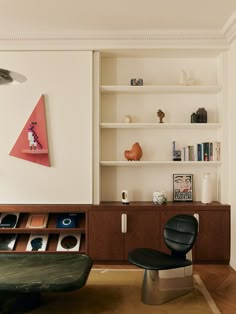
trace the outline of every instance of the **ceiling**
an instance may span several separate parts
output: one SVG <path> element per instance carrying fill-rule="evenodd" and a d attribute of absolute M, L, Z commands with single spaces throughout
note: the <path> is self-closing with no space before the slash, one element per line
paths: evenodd
<path fill-rule="evenodd" d="M 165 30 L 170 31 L 181 29 L 181 30 L 192 31 L 221 30 L 224 25 L 236 9 L 236 0 L 133 0 L 120 0 L 116 1 L 112 0 L 0 0 L 0 34 L 39 33 L 53 33 L 80 32 L 90 32 L 109 31 L 113 32 L 132 31 L 161 31 Z"/>

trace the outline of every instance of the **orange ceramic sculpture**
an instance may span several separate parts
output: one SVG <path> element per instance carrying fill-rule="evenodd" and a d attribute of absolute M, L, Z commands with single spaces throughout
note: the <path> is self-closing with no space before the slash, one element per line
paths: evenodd
<path fill-rule="evenodd" d="M 129 161 L 133 161 L 131 160 L 137 161 L 141 159 L 143 152 L 142 154 L 142 150 L 139 144 L 139 143 L 136 142 L 135 145 L 134 143 L 131 150 L 125 150 L 124 154 L 126 159 Z"/>

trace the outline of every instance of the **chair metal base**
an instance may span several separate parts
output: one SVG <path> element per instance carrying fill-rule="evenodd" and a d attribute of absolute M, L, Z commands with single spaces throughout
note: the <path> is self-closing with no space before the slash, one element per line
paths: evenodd
<path fill-rule="evenodd" d="M 160 278 L 159 270 L 151 270 L 145 269 L 144 272 L 142 288 L 142 296 L 141 298 L 143 303 L 151 305 L 166 303 L 167 302 L 190 292 L 193 288 L 193 278 L 192 274 L 187 274 L 181 277 L 171 278 Z"/>

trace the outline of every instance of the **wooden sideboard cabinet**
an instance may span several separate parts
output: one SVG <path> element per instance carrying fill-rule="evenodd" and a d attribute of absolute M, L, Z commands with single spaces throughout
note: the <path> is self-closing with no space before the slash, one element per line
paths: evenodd
<path fill-rule="evenodd" d="M 99 205 L 94 205 L 89 212 L 89 251 L 89 255 L 97 262 L 127 262 L 127 256 L 129 251 L 136 247 L 148 247 L 160 249 L 168 252 L 163 240 L 163 233 L 164 225 L 169 218 L 177 214 L 184 213 L 196 215 L 199 221 L 199 230 L 198 237 L 193 249 L 193 259 L 195 263 L 221 263 L 228 264 L 230 257 L 230 206 L 215 202 L 206 205 L 199 202 L 185 203 L 174 203 L 170 202 L 165 205 L 155 205 L 149 202 L 132 203 L 128 205 L 124 205 L 118 203 L 107 203 Z M 122 216 L 124 213 L 127 220 L 127 225 L 122 227 Z"/>
<path fill-rule="evenodd" d="M 158 248 L 160 221 L 156 209 L 149 208 L 149 207 L 133 205 L 134 204 L 127 205 L 123 205 L 119 204 L 94 205 L 89 212 L 89 255 L 96 261 L 127 261 L 128 253 L 131 250 L 137 247 L 149 247 Z"/>

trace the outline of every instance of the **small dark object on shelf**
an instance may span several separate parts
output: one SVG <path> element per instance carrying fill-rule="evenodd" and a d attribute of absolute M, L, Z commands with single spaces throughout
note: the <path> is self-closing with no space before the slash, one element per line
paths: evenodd
<path fill-rule="evenodd" d="M 157 116 L 158 116 L 160 120 L 159 123 L 163 123 L 163 119 L 165 116 L 165 114 L 160 108 L 157 112 Z"/>
<path fill-rule="evenodd" d="M 138 79 L 136 83 L 137 86 L 143 86 L 143 79 Z"/>
<path fill-rule="evenodd" d="M 131 82 L 131 86 L 143 86 L 143 79 L 131 79 L 130 84 Z"/>
<path fill-rule="evenodd" d="M 199 108 L 196 113 L 192 113 L 191 118 L 191 123 L 207 123 L 207 112 L 205 108 Z"/>
<path fill-rule="evenodd" d="M 196 113 L 197 117 L 197 122 L 200 123 L 207 123 L 207 110 L 206 112 L 205 108 L 199 108 Z"/>
<path fill-rule="evenodd" d="M 173 161 L 181 161 L 181 150 L 174 150 L 173 153 Z"/>
<path fill-rule="evenodd" d="M 197 123 L 197 117 L 196 113 L 192 113 L 191 118 L 191 123 Z"/>
<path fill-rule="evenodd" d="M 136 79 L 131 79 L 130 83 L 132 87 L 133 86 L 136 86 Z"/>

